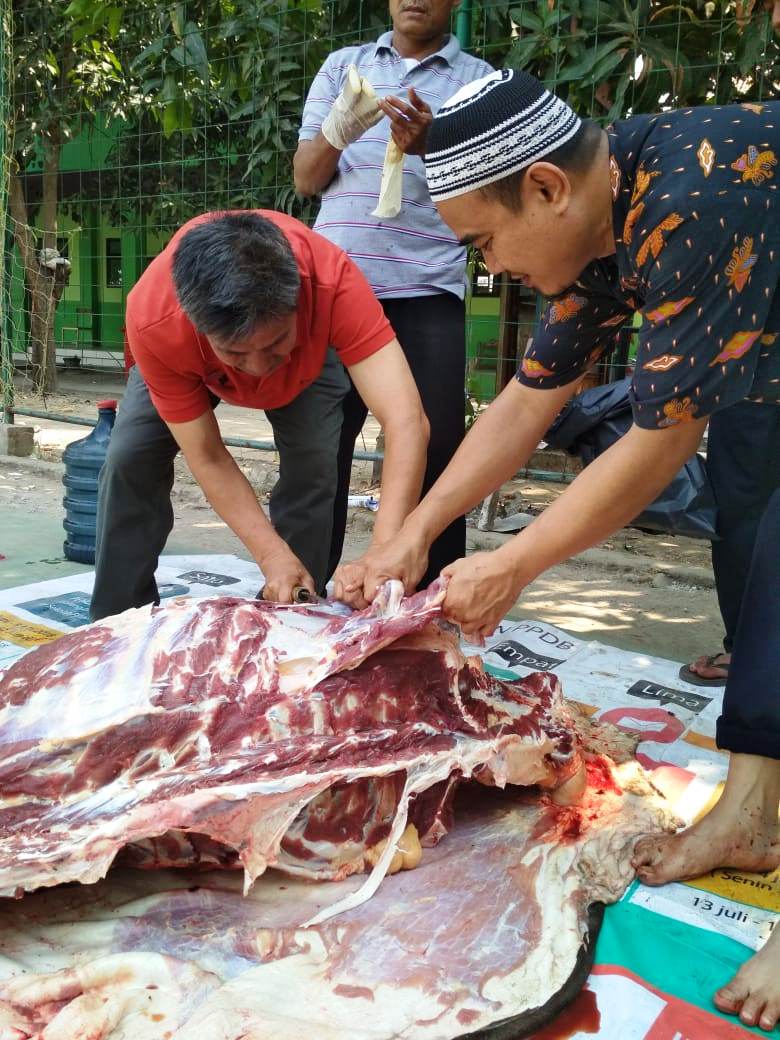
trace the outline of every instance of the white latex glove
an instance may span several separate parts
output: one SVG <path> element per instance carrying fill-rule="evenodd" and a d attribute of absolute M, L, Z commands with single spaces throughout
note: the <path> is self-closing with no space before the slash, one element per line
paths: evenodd
<path fill-rule="evenodd" d="M 361 137 L 364 132 L 382 119 L 383 114 L 378 105 L 376 95 L 370 83 L 360 75 L 355 65 L 350 65 L 341 91 L 321 127 L 322 134 L 333 147 L 342 150 Z"/>
<path fill-rule="evenodd" d="M 390 136 L 386 150 L 382 173 L 379 198 L 377 206 L 372 214 L 382 218 L 393 218 L 401 211 L 402 195 L 404 154 Z"/>

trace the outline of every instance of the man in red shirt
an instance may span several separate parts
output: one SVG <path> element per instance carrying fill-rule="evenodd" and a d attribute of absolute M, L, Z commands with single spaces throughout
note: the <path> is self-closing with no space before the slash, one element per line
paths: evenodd
<path fill-rule="evenodd" d="M 342 402 L 350 386 L 340 362 L 386 433 L 383 493 L 374 531 L 374 546 L 393 536 L 418 499 L 426 460 L 428 424 L 400 345 L 364 277 L 343 251 L 286 214 L 260 210 L 205 214 L 184 225 L 161 254 L 154 259 L 128 297 L 126 319 L 129 379 L 100 479 L 97 525 L 96 578 L 90 613 L 96 619 L 159 600 L 153 572 L 174 522 L 170 499 L 174 459 L 179 449 L 214 509 L 243 542 L 264 573 L 266 598 L 289 603 L 297 585 L 320 594 L 340 558 L 354 437 L 342 430 Z M 271 495 L 269 523 L 250 486 L 222 442 L 213 409 L 220 399 L 267 412 L 280 455 L 280 477 Z M 343 565 L 339 573 L 362 572 L 362 563 Z"/>

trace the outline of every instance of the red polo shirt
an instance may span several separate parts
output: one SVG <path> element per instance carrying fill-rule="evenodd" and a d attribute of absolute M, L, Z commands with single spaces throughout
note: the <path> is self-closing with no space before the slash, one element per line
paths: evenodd
<path fill-rule="evenodd" d="M 328 347 L 333 345 L 346 367 L 358 363 L 388 344 L 395 336 L 365 277 L 341 249 L 289 216 L 273 211 L 253 211 L 278 225 L 290 243 L 300 271 L 301 283 L 297 316 L 297 343 L 286 364 L 262 379 L 240 372 L 217 359 L 206 337 L 197 332 L 178 303 L 172 277 L 172 261 L 179 238 L 192 227 L 220 215 L 208 213 L 191 220 L 179 230 L 165 249 L 153 260 L 128 296 L 126 315 L 127 363 L 137 364 L 160 416 L 171 424 L 195 420 L 211 408 L 208 390 L 232 404 L 262 409 L 278 408 L 289 403 L 320 375 Z"/>

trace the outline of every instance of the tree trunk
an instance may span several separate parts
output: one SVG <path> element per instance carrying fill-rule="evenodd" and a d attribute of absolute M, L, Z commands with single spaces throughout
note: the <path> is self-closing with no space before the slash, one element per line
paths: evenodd
<path fill-rule="evenodd" d="M 44 393 L 55 392 L 57 385 L 56 352 L 54 331 L 56 310 L 68 280 L 67 270 L 59 267 L 51 268 L 41 263 L 43 250 L 57 250 L 58 175 L 61 145 L 57 138 L 46 136 L 44 140 L 44 160 L 42 180 L 42 199 L 39 215 L 41 242 L 36 242 L 35 235 L 29 224 L 28 209 L 21 180 L 15 173 L 11 178 L 10 205 L 15 237 L 24 268 L 26 285 L 30 296 L 30 341 L 33 383 L 36 389 Z"/>

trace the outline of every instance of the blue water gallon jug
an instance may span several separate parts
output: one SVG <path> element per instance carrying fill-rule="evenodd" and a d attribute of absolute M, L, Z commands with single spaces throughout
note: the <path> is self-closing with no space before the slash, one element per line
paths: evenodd
<path fill-rule="evenodd" d="M 98 478 L 106 456 L 111 433 L 116 417 L 117 400 L 103 400 L 98 403 L 99 414 L 97 424 L 89 435 L 68 445 L 63 454 L 65 469 L 63 480 L 66 490 L 63 500 L 66 515 L 63 523 L 66 533 L 64 552 L 66 558 L 75 562 L 94 564 L 95 560 L 97 499 L 98 495 Z"/>

